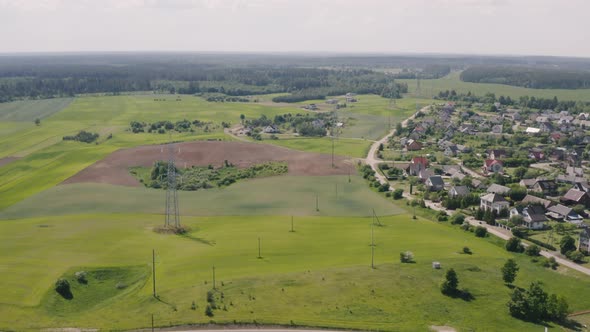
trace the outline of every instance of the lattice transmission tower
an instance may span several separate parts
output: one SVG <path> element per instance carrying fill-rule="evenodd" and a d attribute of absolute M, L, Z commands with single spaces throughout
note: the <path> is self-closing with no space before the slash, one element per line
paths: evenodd
<path fill-rule="evenodd" d="M 169 158 L 168 159 L 167 180 L 166 203 L 166 207 L 165 226 L 170 227 L 172 226 L 176 228 L 180 228 L 180 220 L 178 202 L 178 198 L 176 176 L 175 158 L 174 151 L 174 144 L 172 143 L 168 145 Z"/>

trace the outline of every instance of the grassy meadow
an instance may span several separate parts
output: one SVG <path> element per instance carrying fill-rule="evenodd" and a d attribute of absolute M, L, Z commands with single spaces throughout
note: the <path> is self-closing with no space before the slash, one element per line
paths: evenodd
<path fill-rule="evenodd" d="M 534 89 L 500 84 L 464 82 L 460 80 L 460 72 L 452 72 L 451 74 L 439 79 L 421 80 L 421 96 L 435 96 L 441 91 L 450 90 L 454 90 L 460 93 L 466 93 L 470 92 L 475 95 L 482 96 L 489 92 L 494 93 L 497 97 L 502 95 L 517 99 L 521 96 L 533 96 L 539 98 L 552 98 L 556 95 L 559 100 L 584 101 L 590 101 L 590 89 Z M 399 82 L 407 83 L 411 96 L 416 90 L 417 81 L 413 79 L 400 79 Z"/>
<path fill-rule="evenodd" d="M 136 214 L 85 215 L 35 218 L 0 222 L 0 274 L 5 291 L 0 306 L 0 329 L 23 330 L 68 326 L 109 329 L 128 329 L 148 326 L 153 312 L 157 326 L 214 322 L 270 323 L 396 331 L 426 330 L 429 325 L 449 325 L 459 329 L 536 331 L 543 327 L 511 318 L 506 308 L 510 290 L 501 280 L 500 268 L 507 258 L 514 257 L 521 266 L 516 285 L 526 287 L 532 280 L 542 280 L 547 290 L 566 296 L 573 310 L 587 309 L 590 292 L 590 280 L 570 270 L 551 271 L 530 262 L 526 256 L 509 254 L 492 238 L 484 241 L 456 228 L 420 219 L 414 222 L 408 214 L 381 218 L 382 227 L 375 226 L 375 269 L 370 268 L 371 218 L 337 217 L 298 217 L 294 218 L 295 232 L 290 232 L 290 218 L 270 216 L 185 217 L 182 222 L 193 230 L 185 236 L 157 234 L 151 229 L 162 221 L 160 216 Z M 439 285 L 447 268 L 457 269 L 461 289 L 468 289 L 474 298 L 471 302 L 440 295 Z M 213 317 L 205 316 L 206 294 L 212 287 L 212 266 L 216 266 L 217 306 Z M 65 301 L 53 289 L 53 284 L 58 277 L 67 277 L 72 285 L 73 299 Z M 156 249 L 157 300 L 152 297 L 151 250 Z M 417 259 L 415 264 L 399 264 L 399 251 L 411 250 Z M 77 271 L 89 271 L 88 284 L 78 285 L 71 274 Z M 435 260 L 442 262 L 443 270 L 433 270 L 430 263 Z M 460 253 L 463 246 L 469 246 L 474 254 L 467 255 Z M 258 258 L 257 238 L 261 239 L 261 258 Z M 196 309 L 190 309 L 194 300 Z"/>

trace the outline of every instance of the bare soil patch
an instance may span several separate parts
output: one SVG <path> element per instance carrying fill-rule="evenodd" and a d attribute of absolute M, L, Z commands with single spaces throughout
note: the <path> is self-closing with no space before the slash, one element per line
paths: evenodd
<path fill-rule="evenodd" d="M 203 166 L 212 165 L 216 167 L 222 166 L 225 160 L 240 168 L 246 168 L 256 164 L 272 161 L 282 161 L 287 163 L 290 175 L 316 176 L 333 175 L 345 175 L 352 171 L 353 166 L 342 157 L 334 156 L 334 167 L 332 167 L 332 155 L 297 151 L 272 145 L 240 142 L 203 141 L 178 143 L 174 145 L 174 154 L 177 167 L 181 168 L 195 166 Z M 152 145 L 119 150 L 88 167 L 62 183 L 63 184 L 78 183 L 102 183 L 129 186 L 141 186 L 137 179 L 129 173 L 129 168 L 137 166 L 151 167 L 155 161 L 169 159 L 168 145 Z"/>
<path fill-rule="evenodd" d="M 1 167 L 10 163 L 21 158 L 16 157 L 3 157 L 5 158 L 0 158 L 0 167 Z"/>

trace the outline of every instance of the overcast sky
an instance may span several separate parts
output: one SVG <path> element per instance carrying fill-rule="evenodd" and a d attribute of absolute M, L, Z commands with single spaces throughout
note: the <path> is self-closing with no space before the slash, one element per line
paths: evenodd
<path fill-rule="evenodd" d="M 318 52 L 402 53 L 516 54 L 578 56 L 590 57 L 590 0 L 585 0 L 0 0 L 0 52 L 109 51 L 157 51 Z"/>

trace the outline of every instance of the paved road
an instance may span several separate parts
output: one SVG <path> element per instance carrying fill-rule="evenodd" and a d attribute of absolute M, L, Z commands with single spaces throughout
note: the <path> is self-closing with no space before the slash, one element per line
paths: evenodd
<path fill-rule="evenodd" d="M 392 131 L 385 136 L 379 140 L 374 142 L 371 146 L 366 159 L 365 160 L 366 164 L 370 165 L 376 175 L 376 179 L 383 184 L 388 183 L 388 182 L 385 176 L 381 174 L 378 168 L 378 164 L 384 160 L 377 158 L 377 152 L 380 144 L 386 145 L 389 138 L 394 134 L 395 130 L 394 128 Z M 402 127 L 406 127 L 409 120 L 413 120 L 418 112 L 402 122 Z M 429 110 L 430 106 L 425 106 L 419 111 L 425 113 Z"/>
<path fill-rule="evenodd" d="M 510 231 L 503 229 L 499 227 L 489 225 L 484 222 L 481 222 L 470 216 L 466 216 L 466 220 L 473 226 L 482 226 L 486 228 L 488 232 L 502 239 L 506 240 L 510 239 L 512 235 Z M 590 276 L 590 269 L 570 261 L 561 257 L 556 253 L 545 250 L 541 250 L 540 254 L 543 256 L 548 258 L 552 257 L 561 265 L 566 266 L 573 269 Z M 425 201 L 427 206 L 434 210 L 440 211 L 442 210 L 448 212 L 445 208 L 440 205 L 440 203 L 434 203 L 430 201 Z M 527 243 L 523 243 L 523 246 L 527 247 L 529 245 Z"/>

